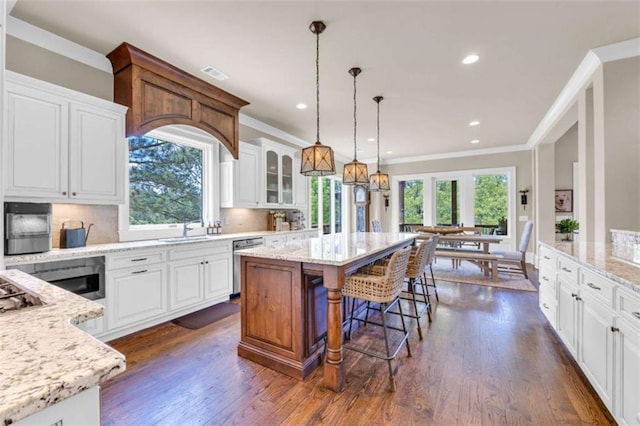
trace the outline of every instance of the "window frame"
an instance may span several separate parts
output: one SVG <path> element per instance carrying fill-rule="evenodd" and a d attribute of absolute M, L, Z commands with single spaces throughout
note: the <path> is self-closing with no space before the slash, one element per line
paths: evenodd
<path fill-rule="evenodd" d="M 219 193 L 219 142 L 212 136 L 192 127 L 178 125 L 161 127 L 148 132 L 145 136 L 200 149 L 202 149 L 203 167 L 203 182 L 202 195 L 203 199 L 202 224 L 195 223 L 190 225 L 192 229 L 189 235 L 204 235 L 206 231 L 206 225 L 220 216 Z M 118 232 L 120 241 L 131 241 L 162 238 L 178 237 L 182 235 L 182 223 L 141 225 L 131 225 L 129 221 L 129 199 L 130 193 L 129 170 L 129 144 L 127 138 L 125 153 L 125 203 L 119 206 L 118 213 Z M 218 185 L 216 185 L 216 176 L 218 176 Z"/>
<path fill-rule="evenodd" d="M 351 223 L 349 220 L 351 208 L 349 201 L 350 199 L 348 193 L 352 191 L 344 191 L 349 188 L 349 186 L 342 184 L 342 179 L 340 175 L 317 177 L 318 194 L 322 194 L 323 186 L 323 180 L 327 180 L 341 183 L 342 185 L 341 198 L 341 210 L 342 214 L 341 220 L 342 228 L 341 233 L 348 233 L 351 228 Z M 330 215 L 329 234 L 334 234 L 336 221 L 335 218 L 335 184 L 331 184 L 329 197 L 330 203 Z M 324 205 L 322 196 L 319 196 L 317 203 L 317 207 L 318 221 L 317 225 L 319 230 L 323 233 L 324 222 L 323 211 Z M 309 216 L 311 219 L 311 214 L 312 202 L 311 197 L 312 191 L 309 191 Z"/>

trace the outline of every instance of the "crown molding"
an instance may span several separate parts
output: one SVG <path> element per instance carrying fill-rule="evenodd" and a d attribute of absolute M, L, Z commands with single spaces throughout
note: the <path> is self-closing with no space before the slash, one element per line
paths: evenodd
<path fill-rule="evenodd" d="M 381 164 L 385 165 L 396 164 L 404 164 L 414 162 L 431 161 L 445 159 L 466 157 L 473 156 L 498 154 L 512 152 L 527 151 L 531 149 L 528 146 L 523 144 L 524 145 L 515 145 L 500 147 L 470 150 L 446 153 L 417 156 L 396 158 L 387 160 L 381 160 Z"/>
<path fill-rule="evenodd" d="M 570 109 L 576 101 L 577 97 L 581 91 L 591 83 L 593 75 L 604 63 L 632 57 L 640 56 L 640 38 L 632 39 L 603 46 L 591 49 L 589 51 L 560 93 L 543 118 L 527 141 L 527 147 L 531 149 L 543 142 L 545 138 L 553 128 Z"/>
<path fill-rule="evenodd" d="M 7 34 L 63 56 L 110 74 L 114 73 L 110 62 L 104 55 L 47 31 L 33 25 L 11 16 L 7 16 Z"/>

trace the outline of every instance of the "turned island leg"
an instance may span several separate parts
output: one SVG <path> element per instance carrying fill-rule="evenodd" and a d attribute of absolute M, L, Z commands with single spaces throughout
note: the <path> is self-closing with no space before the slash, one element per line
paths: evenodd
<path fill-rule="evenodd" d="M 324 271 L 324 285 L 327 289 L 327 298 L 328 302 L 327 311 L 327 352 L 326 361 L 324 367 L 324 383 L 326 387 L 336 392 L 341 392 L 346 384 L 346 376 L 343 359 L 343 341 L 342 324 L 343 320 L 342 315 L 342 294 L 341 289 L 344 282 L 344 275 L 342 268 L 328 267 Z"/>

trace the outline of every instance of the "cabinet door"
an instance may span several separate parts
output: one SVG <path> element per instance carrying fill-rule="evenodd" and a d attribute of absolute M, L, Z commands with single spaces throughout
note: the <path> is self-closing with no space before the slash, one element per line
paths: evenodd
<path fill-rule="evenodd" d="M 617 379 L 619 383 L 617 387 L 618 392 L 616 396 L 617 404 L 617 420 L 620 425 L 640 425 L 640 327 L 636 328 L 625 320 L 620 320 L 617 325 L 619 332 L 617 335 L 617 357 L 616 361 L 617 367 Z"/>
<path fill-rule="evenodd" d="M 286 154 L 281 155 L 281 169 L 282 173 L 281 188 L 281 196 L 280 198 L 281 204 L 285 205 L 292 206 L 294 201 L 293 198 L 294 185 L 293 172 L 293 159 L 292 155 Z"/>
<path fill-rule="evenodd" d="M 233 255 L 232 253 L 206 256 L 204 262 L 204 280 L 205 298 L 208 300 L 216 298 L 227 298 L 233 291 L 233 277 L 232 265 Z"/>
<path fill-rule="evenodd" d="M 80 104 L 71 103 L 71 113 L 69 143 L 70 150 L 69 159 L 70 199 L 74 200 L 92 202 L 107 202 L 120 203 L 124 201 L 124 163 L 123 159 L 125 139 L 124 134 L 124 115 Z"/>
<path fill-rule="evenodd" d="M 66 200 L 68 191 L 68 103 L 59 97 L 7 82 L 7 143 L 5 164 L 5 196 L 44 198 L 54 200 Z"/>
<path fill-rule="evenodd" d="M 279 196 L 280 174 L 279 157 L 278 153 L 272 149 L 267 149 L 265 155 L 265 203 L 268 205 L 279 205 L 280 201 Z"/>
<path fill-rule="evenodd" d="M 614 323 L 615 313 L 597 300 L 595 296 L 581 292 L 582 303 L 580 317 L 581 317 L 578 362 L 596 391 L 609 409 L 613 410 L 612 404 L 613 392 L 613 352 L 614 348 L 612 327 Z"/>
<path fill-rule="evenodd" d="M 261 178 L 261 149 L 251 146 L 244 146 L 241 143 L 239 151 L 239 160 L 234 164 L 238 167 L 235 173 L 236 178 L 235 187 L 236 200 L 235 201 L 236 206 L 254 208 L 260 205 L 260 197 L 263 180 Z"/>
<path fill-rule="evenodd" d="M 577 316 L 578 306 L 574 296 L 578 294 L 578 287 L 562 278 L 558 278 L 558 301 L 556 319 L 557 317 L 557 332 L 567 347 L 574 358 L 576 358 L 577 352 Z"/>
<path fill-rule="evenodd" d="M 200 257 L 196 259 L 188 259 L 169 263 L 169 308 L 172 310 L 190 306 L 198 303 L 204 301 L 203 280 L 204 258 Z"/>
<path fill-rule="evenodd" d="M 234 207 L 234 185 L 237 185 L 233 178 L 233 169 L 234 163 L 229 161 L 220 163 L 220 206 L 223 208 L 230 208 Z"/>
<path fill-rule="evenodd" d="M 153 265 L 112 272 L 107 278 L 107 301 L 108 315 L 107 319 L 109 328 L 111 329 L 131 324 L 161 315 L 167 311 L 167 290 L 166 269 L 164 265 Z"/>

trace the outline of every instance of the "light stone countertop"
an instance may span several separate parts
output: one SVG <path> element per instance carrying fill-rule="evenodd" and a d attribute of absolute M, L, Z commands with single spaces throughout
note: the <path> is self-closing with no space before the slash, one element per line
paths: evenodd
<path fill-rule="evenodd" d="M 93 387 L 125 370 L 125 356 L 81 330 L 74 325 L 103 315 L 103 307 L 99 304 L 61 289 L 17 270 L 0 271 L 0 277 L 38 295 L 47 305 L 0 313 L 0 423 L 9 424 L 39 411 L 62 400 Z"/>
<path fill-rule="evenodd" d="M 246 256 L 299 262 L 313 263 L 338 266 L 347 264 L 389 247 L 391 245 L 415 239 L 419 235 L 408 233 L 364 233 L 360 232 L 347 234 L 330 234 L 317 238 L 287 242 L 282 244 L 276 244 L 234 251 L 237 256 Z"/>
<path fill-rule="evenodd" d="M 557 242 L 553 243 L 541 242 L 541 244 L 558 251 L 571 257 L 579 263 L 623 286 L 635 292 L 640 294 L 640 265 L 627 260 L 616 257 L 612 253 L 612 245 L 606 244 L 588 243 L 575 241 L 573 242 Z"/>
<path fill-rule="evenodd" d="M 217 241 L 230 241 L 248 238 L 259 237 L 266 237 L 276 235 L 283 235 L 294 234 L 303 232 L 318 231 L 314 229 L 304 229 L 306 230 L 286 231 L 262 231 L 238 233 L 214 235 L 198 239 L 188 238 L 183 241 L 165 242 L 166 238 L 161 239 L 102 244 L 91 245 L 84 247 L 65 249 L 55 248 L 48 252 L 7 256 L 4 257 L 5 266 L 17 265 L 20 264 L 61 260 L 70 258 L 95 256 L 118 252 L 123 252 L 142 249 L 168 248 L 180 245 Z"/>

